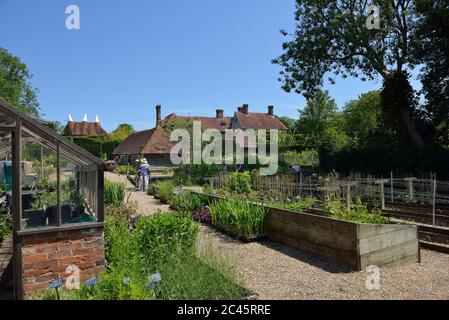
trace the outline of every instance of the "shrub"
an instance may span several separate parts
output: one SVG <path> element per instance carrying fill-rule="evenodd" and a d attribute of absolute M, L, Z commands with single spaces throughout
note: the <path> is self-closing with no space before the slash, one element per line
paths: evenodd
<path fill-rule="evenodd" d="M 212 223 L 212 219 L 209 207 L 205 206 L 198 209 L 192 214 L 192 218 L 196 221 L 207 224 L 211 224 Z"/>
<path fill-rule="evenodd" d="M 130 175 L 134 175 L 136 174 L 136 170 L 135 166 L 131 165 L 127 166 L 128 165 L 118 165 L 116 169 L 115 170 L 116 173 L 124 175 L 128 174 Z"/>
<path fill-rule="evenodd" d="M 207 196 L 198 194 L 197 193 L 193 193 L 189 191 L 185 191 L 175 196 L 174 195 L 170 203 L 175 209 L 181 212 L 185 212 L 192 213 L 194 212 L 203 206 L 208 204 L 209 200 Z"/>
<path fill-rule="evenodd" d="M 164 214 L 160 213 L 151 217 L 147 217 L 139 219 L 135 230 L 137 249 L 142 259 L 156 271 L 158 266 L 170 260 L 182 259 L 186 256 L 194 253 L 195 245 L 198 235 L 199 229 L 197 224 L 186 214 Z"/>
<path fill-rule="evenodd" d="M 234 273 L 226 260 L 219 259 L 215 252 L 199 250 L 197 245 L 198 226 L 191 218 L 184 214 L 160 214 L 150 217 L 142 217 L 138 222 L 135 230 L 131 232 L 125 219 L 118 221 L 108 219 L 105 230 L 106 248 L 106 256 L 108 263 L 108 270 L 100 276 L 96 285 L 89 287 L 83 284 L 80 290 L 75 292 L 68 292 L 61 288 L 60 295 L 62 300 L 131 300 L 164 299 L 240 299 L 251 293 L 234 281 Z M 42 293 L 34 296 L 33 299 L 56 300 L 56 290 L 46 290 Z M 161 280 L 154 289 L 149 286 L 149 277 L 156 272 L 160 273 Z"/>
<path fill-rule="evenodd" d="M 137 202 L 128 202 L 118 205 L 106 205 L 104 210 L 105 214 L 105 218 L 117 222 L 123 219 L 127 221 L 129 221 L 132 215 L 137 215 L 137 210 L 138 206 Z"/>
<path fill-rule="evenodd" d="M 230 191 L 237 193 L 250 193 L 251 191 L 251 177 L 249 173 L 250 172 L 245 172 L 241 173 L 237 172 L 233 172 L 228 178 L 228 183 Z"/>
<path fill-rule="evenodd" d="M 173 196 L 174 188 L 174 184 L 170 181 L 161 181 L 156 184 L 156 195 L 161 201 L 169 204 Z"/>
<path fill-rule="evenodd" d="M 226 200 L 222 200 L 217 203 L 210 206 L 211 215 L 213 224 L 224 228 L 228 230 L 233 231 L 242 236 L 248 237 L 261 236 L 265 234 L 266 226 L 267 209 L 260 205 L 253 204 L 241 199 L 230 199 Z"/>
<path fill-rule="evenodd" d="M 203 164 L 205 163 L 197 165 L 183 165 L 176 169 L 174 176 L 174 181 L 176 185 L 203 185 L 207 183 L 207 178 L 215 176 L 219 172 L 220 168 L 217 164 Z"/>
<path fill-rule="evenodd" d="M 104 203 L 107 205 L 114 205 L 118 206 L 122 204 L 124 202 L 125 196 L 125 184 L 118 182 L 112 182 L 108 180 L 105 180 L 104 187 Z"/>

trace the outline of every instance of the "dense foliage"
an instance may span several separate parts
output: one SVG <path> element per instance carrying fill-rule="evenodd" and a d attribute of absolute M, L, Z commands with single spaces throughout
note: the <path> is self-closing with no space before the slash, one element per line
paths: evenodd
<path fill-rule="evenodd" d="M 174 195 L 169 204 L 176 210 L 181 212 L 192 213 L 209 203 L 209 200 L 207 196 L 195 193 L 189 191 L 185 191 L 175 195 Z"/>
<path fill-rule="evenodd" d="M 125 198 L 125 184 L 118 182 L 114 182 L 107 180 L 105 180 L 104 185 L 104 203 L 107 205 L 114 205 L 118 206 L 122 204 L 124 202 Z"/>
<path fill-rule="evenodd" d="M 296 199 L 295 201 L 282 203 L 276 203 L 274 206 L 278 208 L 294 211 L 303 212 L 306 210 L 313 208 L 316 202 L 316 199 L 312 197 L 303 197 L 305 198 Z"/>
<path fill-rule="evenodd" d="M 162 202 L 166 203 L 170 203 L 174 195 L 174 190 L 175 186 L 172 181 L 160 181 L 155 185 L 156 191 L 156 197 L 158 197 Z"/>
<path fill-rule="evenodd" d="M 266 223 L 267 209 L 260 205 L 253 204 L 245 200 L 239 199 L 225 199 L 209 206 L 213 224 L 242 236 L 249 238 L 265 235 L 266 229 Z"/>
<path fill-rule="evenodd" d="M 249 172 L 232 172 L 228 177 L 228 182 L 227 180 L 228 187 L 230 191 L 235 193 L 242 194 L 242 193 L 246 194 L 251 192 L 251 176 Z"/>
<path fill-rule="evenodd" d="M 101 275 L 97 283 L 91 286 L 83 285 L 80 290 L 73 292 L 62 291 L 61 299 L 104 300 L 193 299 L 238 299 L 248 295 L 248 291 L 234 281 L 234 275 L 233 271 L 226 262 L 207 248 L 197 249 L 198 226 L 191 218 L 183 214 L 173 214 L 161 213 L 151 217 L 141 217 L 137 223 L 134 230 L 130 230 L 128 223 L 125 219 L 112 220 L 108 219 L 105 230 L 106 248 L 106 256 L 108 263 L 108 270 Z M 34 298 L 38 299 L 56 299 L 55 290 L 47 290 Z"/>
<path fill-rule="evenodd" d="M 25 64 L 17 57 L 13 55 L 3 48 L 0 48 L 0 97 L 14 105 L 24 112 L 33 116 L 40 116 L 39 104 L 37 98 L 37 89 L 32 86 L 30 82 L 32 75 Z"/>
<path fill-rule="evenodd" d="M 377 4 L 380 9 L 380 29 L 368 30 L 365 25 L 370 13 L 367 1 L 326 1 L 296 0 L 296 29 L 293 35 L 283 32 L 286 37 L 294 36 L 284 43 L 284 53 L 273 61 L 282 66 L 281 78 L 283 89 L 304 94 L 308 99 L 307 106 L 300 111 L 299 119 L 280 119 L 289 125 L 289 144 L 293 138 L 296 142 L 295 151 L 318 150 L 320 169 L 326 173 L 334 169 L 342 173 L 357 172 L 388 174 L 391 170 L 419 174 L 423 172 L 436 172 L 439 177 L 447 178 L 448 174 L 441 164 L 449 161 L 449 128 L 447 124 L 449 93 L 449 29 L 447 20 L 448 10 L 447 1 L 417 0 L 413 1 L 399 0 L 381 2 Z M 337 110 L 333 101 L 319 89 L 326 77 L 330 77 L 331 83 L 339 78 L 352 76 L 367 80 L 374 79 L 380 75 L 383 81 L 382 90 L 361 95 L 358 99 L 348 102 L 342 111 Z M 421 92 L 426 99 L 421 99 L 409 81 L 411 71 L 415 65 L 420 65 L 419 74 L 423 87 Z"/>

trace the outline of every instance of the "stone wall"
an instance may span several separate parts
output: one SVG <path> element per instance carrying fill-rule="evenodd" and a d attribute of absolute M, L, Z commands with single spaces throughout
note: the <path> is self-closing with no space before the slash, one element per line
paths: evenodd
<path fill-rule="evenodd" d="M 103 271 L 105 267 L 105 260 L 103 227 L 97 227 L 86 229 L 72 230 L 22 236 L 22 258 L 23 280 L 23 287 L 24 297 L 28 296 L 32 293 L 47 288 L 51 281 L 59 278 L 65 280 L 72 274 L 67 272 L 67 266 L 74 265 L 80 269 L 80 280 L 83 281 L 96 275 Z"/>

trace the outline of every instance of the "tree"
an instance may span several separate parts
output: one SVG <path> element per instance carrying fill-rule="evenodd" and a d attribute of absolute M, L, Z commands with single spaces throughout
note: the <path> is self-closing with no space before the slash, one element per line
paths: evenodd
<path fill-rule="evenodd" d="M 436 140 L 439 144 L 447 146 L 449 143 L 449 18 L 449 6 L 447 0 L 416 0 L 417 24 L 416 40 L 414 48 L 417 61 L 424 64 L 421 77 L 426 103 L 425 107 L 426 115 L 430 120 L 436 134 Z"/>
<path fill-rule="evenodd" d="M 302 110 L 298 110 L 300 114 L 300 118 L 297 122 L 297 131 L 302 141 L 299 141 L 306 147 L 310 147 L 317 148 L 323 144 L 340 145 L 346 143 L 347 139 L 343 129 L 342 118 L 337 112 L 337 106 L 334 99 L 330 97 L 327 91 L 317 90 L 312 97 L 308 99 L 306 107 Z"/>
<path fill-rule="evenodd" d="M 123 141 L 131 134 L 135 132 L 135 131 L 132 125 L 124 123 L 124 124 L 117 125 L 119 126 L 110 134 L 109 133 L 109 138 L 112 140 Z"/>
<path fill-rule="evenodd" d="M 296 10 L 295 19 L 297 24 L 293 40 L 283 43 L 284 54 L 272 61 L 282 67 L 280 80 L 284 90 L 288 92 L 293 90 L 309 98 L 317 88 L 322 86 L 324 77 L 328 76 L 331 83 L 335 82 L 335 77 L 340 76 L 344 78 L 350 76 L 359 77 L 363 80 L 372 80 L 380 75 L 386 82 L 384 86 L 399 78 L 408 82 L 407 66 L 412 64 L 412 56 L 410 50 L 413 34 L 414 5 L 410 0 L 386 0 L 378 3 L 381 21 L 381 29 L 368 30 L 366 23 L 369 14 L 368 9 L 369 1 L 361 0 L 324 0 L 320 1 L 312 0 L 296 0 Z M 401 119 L 403 124 L 414 144 L 419 147 L 424 147 L 424 142 L 416 123 L 414 105 L 402 105 L 397 102 L 408 101 L 408 97 L 401 97 L 405 92 L 396 92 L 397 101 L 384 101 L 389 103 L 388 108 L 398 108 L 396 113 Z M 287 36 L 286 32 L 282 33 Z"/>
<path fill-rule="evenodd" d="M 379 91 L 371 91 L 360 95 L 358 99 L 349 101 L 344 107 L 343 114 L 345 120 L 344 127 L 347 135 L 352 138 L 354 144 L 357 144 L 365 142 L 370 134 L 377 130 L 378 126 L 378 120 L 380 113 L 380 98 Z"/>
<path fill-rule="evenodd" d="M 39 105 L 37 98 L 37 89 L 32 86 L 29 82 L 31 80 L 32 76 L 27 67 L 19 58 L 12 55 L 5 49 L 0 48 L 0 97 L 14 105 L 26 113 L 36 117 L 40 116 Z"/>

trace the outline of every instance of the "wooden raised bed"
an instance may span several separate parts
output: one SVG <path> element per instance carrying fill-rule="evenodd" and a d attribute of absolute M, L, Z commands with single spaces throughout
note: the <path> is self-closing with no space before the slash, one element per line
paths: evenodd
<path fill-rule="evenodd" d="M 301 213 L 275 208 L 269 208 L 267 227 L 268 235 L 270 239 L 313 254 L 334 260 L 349 267 L 353 270 L 362 270 L 371 265 L 375 265 L 379 267 L 405 264 L 411 262 L 419 262 L 420 258 L 419 249 L 418 230 L 416 226 L 406 225 L 383 225 L 355 223 L 307 213 Z"/>
<path fill-rule="evenodd" d="M 345 221 L 327 217 L 325 212 L 301 213 L 272 207 L 268 207 L 267 234 L 269 239 L 312 254 L 321 257 L 333 260 L 353 270 L 363 271 L 369 266 L 374 265 L 379 267 L 399 265 L 416 262 L 420 262 L 420 252 L 417 227 L 412 225 L 384 224 L 365 224 Z M 210 195 L 210 198 L 217 200 L 221 198 Z"/>

